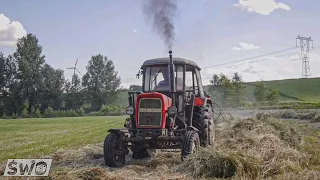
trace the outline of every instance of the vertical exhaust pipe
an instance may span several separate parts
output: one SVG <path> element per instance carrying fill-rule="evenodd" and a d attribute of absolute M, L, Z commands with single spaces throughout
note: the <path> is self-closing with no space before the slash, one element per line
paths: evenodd
<path fill-rule="evenodd" d="M 169 69 L 170 85 L 170 89 L 172 96 L 172 106 L 175 106 L 175 96 L 176 90 L 175 83 L 174 68 L 175 70 L 172 57 L 172 52 L 170 49 L 169 53 L 169 57 L 170 61 L 169 65 L 170 71 Z"/>

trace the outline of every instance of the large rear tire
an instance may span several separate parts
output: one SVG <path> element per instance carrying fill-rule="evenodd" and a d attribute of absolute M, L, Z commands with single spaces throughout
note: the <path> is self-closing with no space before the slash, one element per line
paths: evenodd
<path fill-rule="evenodd" d="M 206 129 L 207 133 L 207 138 L 208 136 L 207 141 L 208 145 L 213 146 L 215 141 L 215 125 L 214 120 L 212 107 L 211 106 L 207 106 L 208 110 L 208 125 Z"/>
<path fill-rule="evenodd" d="M 122 143 L 119 136 L 118 135 L 113 133 L 109 133 L 106 137 L 104 141 L 104 155 L 105 165 L 111 167 L 120 167 L 124 165 L 125 163 L 125 151 Z"/>
<path fill-rule="evenodd" d="M 194 130 L 188 130 L 184 139 L 183 144 L 182 142 L 181 159 L 182 161 L 186 159 L 188 155 L 195 153 L 199 150 L 200 144 L 199 134 Z"/>
<path fill-rule="evenodd" d="M 209 145 L 213 145 L 215 140 L 215 127 L 213 118 L 213 114 L 211 105 L 207 104 L 206 106 L 200 107 L 195 107 L 195 109 L 193 115 L 193 126 L 197 128 L 200 132 L 199 134 L 200 136 L 201 142 L 201 146 L 205 147 Z"/>

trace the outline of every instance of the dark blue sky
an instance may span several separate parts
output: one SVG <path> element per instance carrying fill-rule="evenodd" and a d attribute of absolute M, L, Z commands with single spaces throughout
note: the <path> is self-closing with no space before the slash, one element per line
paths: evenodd
<path fill-rule="evenodd" d="M 143 0 L 95 0 L 91 1 L 83 0 L 51 1 L 37 0 L 19 1 L 1 0 L 0 12 L 13 21 L 19 21 L 27 32 L 36 34 L 41 44 L 48 63 L 54 67 L 64 69 L 73 65 L 75 60 L 79 58 L 79 70 L 85 74 L 85 68 L 91 56 L 100 53 L 113 60 L 122 79 L 133 78 L 144 60 L 160 56 L 167 56 L 167 50 L 159 36 L 153 32 L 152 26 L 148 24 L 141 10 Z M 233 5 L 242 1 L 234 0 L 179 0 L 178 5 L 178 11 L 175 18 L 176 34 L 176 41 L 173 49 L 174 55 L 191 59 L 203 67 L 266 53 L 295 46 L 295 39 L 299 33 L 302 36 L 312 36 L 315 44 L 320 44 L 320 0 L 289 0 L 275 1 L 283 3 L 290 7 L 290 11 L 280 7 L 271 11 L 274 0 L 249 0 L 253 3 L 241 7 Z M 202 73 L 206 83 L 213 73 L 223 72 L 228 74 L 240 70 L 245 80 L 252 80 L 300 77 L 300 62 L 292 63 L 289 56 L 277 60 L 242 66 L 238 69 L 222 68 L 205 69 Z M 258 49 L 231 51 L 232 47 L 236 46 L 242 42 L 260 47 Z M 7 54 L 13 52 L 15 47 L 0 47 L 0 51 Z M 277 70 L 271 65 L 281 63 L 288 71 L 281 69 Z M 246 71 L 249 67 L 259 69 L 260 73 L 253 74 Z M 313 61 L 317 65 L 320 56 L 314 50 Z M 67 78 L 71 77 L 72 71 L 64 70 Z M 315 69 L 310 70 L 320 77 L 320 71 Z M 134 82 L 125 80 L 123 82 L 125 86 Z M 249 12 L 246 8 L 250 7 L 258 11 Z M 267 16 L 262 14 L 271 10 Z"/>

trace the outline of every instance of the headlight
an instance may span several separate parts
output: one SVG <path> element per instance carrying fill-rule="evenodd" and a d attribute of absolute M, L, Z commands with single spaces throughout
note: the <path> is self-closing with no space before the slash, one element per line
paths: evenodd
<path fill-rule="evenodd" d="M 134 113 L 134 108 L 132 106 L 128 106 L 126 109 L 126 114 L 131 115 Z"/>
<path fill-rule="evenodd" d="M 168 115 L 171 116 L 175 116 L 177 113 L 177 108 L 174 106 L 172 106 L 168 108 Z"/>

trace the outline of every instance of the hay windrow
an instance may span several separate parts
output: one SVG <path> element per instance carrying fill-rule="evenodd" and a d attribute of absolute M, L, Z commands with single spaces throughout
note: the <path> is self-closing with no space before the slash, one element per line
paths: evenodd
<path fill-rule="evenodd" d="M 224 126 L 217 135 L 217 144 L 215 150 L 209 149 L 199 153 L 197 157 L 193 157 L 183 168 L 188 168 L 193 172 L 193 176 L 222 178 L 231 177 L 235 179 L 245 177 L 251 179 L 272 177 L 289 172 L 298 172 L 302 171 L 302 166 L 309 163 L 308 155 L 298 150 L 302 143 L 302 138 L 300 133 L 291 125 L 272 119 L 267 118 L 263 120 L 255 119 L 238 120 Z"/>

